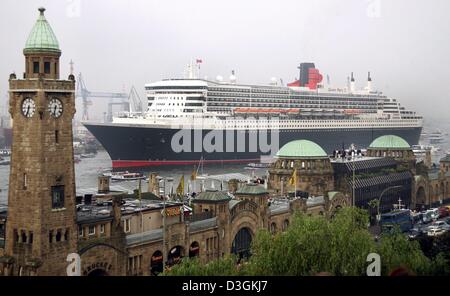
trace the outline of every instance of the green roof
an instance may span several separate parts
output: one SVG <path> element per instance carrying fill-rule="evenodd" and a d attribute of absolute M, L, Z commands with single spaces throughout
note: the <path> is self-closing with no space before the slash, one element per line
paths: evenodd
<path fill-rule="evenodd" d="M 46 8 L 39 8 L 40 14 L 32 30 L 29 35 L 25 46 L 24 51 L 40 51 L 44 50 L 47 51 L 60 52 L 59 44 L 55 35 L 50 25 L 46 19 L 44 13 Z"/>
<path fill-rule="evenodd" d="M 197 202 L 201 201 L 212 202 L 226 201 L 231 199 L 232 198 L 228 196 L 226 192 L 217 191 L 209 190 L 205 191 L 207 192 L 203 192 L 197 195 L 193 200 L 193 202 Z"/>
<path fill-rule="evenodd" d="M 369 147 L 369 148 L 376 149 L 411 149 L 411 146 L 402 138 L 398 136 L 394 135 L 385 135 L 380 137 L 379 137 L 372 142 Z"/>
<path fill-rule="evenodd" d="M 234 193 L 237 195 L 261 195 L 268 194 L 268 192 L 264 187 L 264 186 L 258 184 L 254 184 L 250 183 L 251 184 L 246 184 L 239 189 Z"/>
<path fill-rule="evenodd" d="M 288 143 L 283 146 L 278 152 L 276 156 L 283 158 L 324 158 L 328 157 L 327 153 L 317 144 L 311 141 L 307 140 L 297 140 Z"/>

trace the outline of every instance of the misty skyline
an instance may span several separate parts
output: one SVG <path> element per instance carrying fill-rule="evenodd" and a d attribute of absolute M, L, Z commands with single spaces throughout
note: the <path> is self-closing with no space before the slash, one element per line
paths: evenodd
<path fill-rule="evenodd" d="M 367 72 L 371 72 L 375 88 L 400 101 L 403 106 L 429 118 L 444 118 L 448 111 L 450 51 L 450 23 L 446 15 L 450 8 L 450 1 L 436 0 L 431 4 L 423 1 L 352 0 L 342 1 L 188 1 L 52 0 L 43 1 L 27 0 L 3 0 L 0 15 L 0 31 L 3 57 L 0 62 L 0 108 L 5 105 L 9 73 L 16 72 L 20 78 L 24 68 L 23 46 L 38 16 L 37 7 L 45 6 L 46 16 L 58 39 L 62 51 L 61 64 L 61 78 L 66 79 L 70 69 L 69 62 L 74 60 L 75 74 L 82 72 L 89 91 L 126 92 L 134 84 L 144 102 L 144 84 L 162 79 L 182 77 L 185 66 L 191 58 L 203 60 L 201 74 L 212 80 L 219 74 L 227 80 L 233 69 L 239 83 L 267 84 L 273 76 L 287 84 L 299 76 L 297 67 L 300 62 L 314 62 L 325 78 L 329 75 L 334 86 L 345 86 L 350 72 L 354 72 L 357 88 L 366 86 Z M 100 119 L 106 108 L 107 99 L 99 99 L 89 111 Z M 81 105 L 78 101 L 77 117 L 81 116 Z"/>

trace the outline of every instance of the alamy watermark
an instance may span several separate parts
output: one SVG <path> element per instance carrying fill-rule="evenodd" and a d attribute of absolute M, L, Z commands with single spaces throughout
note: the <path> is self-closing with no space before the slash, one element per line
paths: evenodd
<path fill-rule="evenodd" d="M 274 156 L 280 147 L 280 138 L 279 131 L 280 125 L 278 119 L 256 118 L 234 118 L 233 121 L 224 121 L 222 128 L 218 127 L 213 129 L 208 127 L 209 125 L 205 123 L 201 119 L 195 120 L 187 124 L 182 124 L 180 130 L 175 133 L 171 139 L 171 148 L 173 152 L 180 153 L 192 152 L 217 153 L 257 153 Z M 178 125 L 173 127 L 178 129 Z"/>
<path fill-rule="evenodd" d="M 379 254 L 375 253 L 370 253 L 367 257 L 366 262 L 370 263 L 369 264 L 367 267 L 366 272 L 367 276 L 381 276 L 381 258 Z"/>
<path fill-rule="evenodd" d="M 366 0 L 368 4 L 367 5 L 366 13 L 369 18 L 380 18 L 381 16 L 381 0 Z"/>
<path fill-rule="evenodd" d="M 81 16 L 81 12 L 82 0 L 66 0 L 67 4 L 66 9 L 66 16 L 70 18 L 77 18 Z"/>

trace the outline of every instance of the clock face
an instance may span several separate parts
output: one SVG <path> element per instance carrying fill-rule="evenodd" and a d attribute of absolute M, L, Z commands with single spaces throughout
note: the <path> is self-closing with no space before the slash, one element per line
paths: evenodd
<path fill-rule="evenodd" d="M 59 118 L 62 114 L 63 110 L 63 106 L 62 102 L 58 99 L 56 98 L 52 98 L 49 102 L 48 106 L 48 110 L 52 117 L 53 116 L 55 118 Z"/>
<path fill-rule="evenodd" d="M 36 110 L 36 105 L 33 99 L 31 98 L 25 98 L 23 102 L 22 103 L 22 113 L 25 117 L 30 118 L 33 116 Z"/>

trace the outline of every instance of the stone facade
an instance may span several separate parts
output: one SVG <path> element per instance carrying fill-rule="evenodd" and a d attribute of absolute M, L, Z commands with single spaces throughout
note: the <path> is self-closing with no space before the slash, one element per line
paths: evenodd
<path fill-rule="evenodd" d="M 314 196 L 321 195 L 328 191 L 333 190 L 333 182 L 334 184 L 333 172 L 329 158 L 321 158 L 313 159 L 309 158 L 305 159 L 291 159 L 283 157 L 284 158 L 278 158 L 271 166 L 269 170 L 269 189 L 277 194 L 284 195 L 295 190 L 307 192 Z M 296 185 L 294 185 L 289 182 L 295 170 L 297 171 Z"/>
<path fill-rule="evenodd" d="M 18 275 L 41 275 L 64 274 L 66 267 L 66 254 L 76 251 L 77 240 L 75 218 L 75 184 L 74 180 L 72 120 L 75 113 L 75 81 L 73 75 L 67 80 L 59 80 L 58 66 L 51 67 L 55 70 L 44 74 L 44 62 L 48 59 L 52 61 L 53 65 L 57 65 L 59 55 L 52 52 L 29 52 L 25 52 L 26 64 L 25 79 L 19 80 L 12 74 L 9 81 L 10 93 L 10 102 L 9 111 L 13 120 L 13 136 L 7 218 L 5 255 L 11 257 L 15 263 L 14 272 Z M 50 105 L 52 100 L 58 100 L 63 105 L 60 116 L 51 113 Z M 39 73 L 35 73 L 29 65 L 33 61 L 39 62 Z M 25 105 L 26 99 L 33 104 Z"/>
<path fill-rule="evenodd" d="M 432 206 L 438 206 L 444 203 L 450 202 L 450 154 L 440 160 L 439 167 L 423 167 L 416 170 L 421 173 L 416 175 L 414 181 L 413 199 L 417 208 L 426 208 Z"/>

